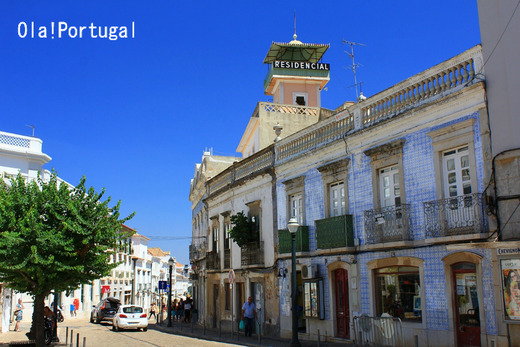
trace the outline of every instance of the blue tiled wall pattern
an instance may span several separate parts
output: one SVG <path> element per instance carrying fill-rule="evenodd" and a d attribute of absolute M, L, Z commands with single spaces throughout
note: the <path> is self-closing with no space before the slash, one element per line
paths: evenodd
<path fill-rule="evenodd" d="M 475 118 L 474 129 L 474 137 L 478 190 L 482 192 L 486 183 L 484 179 L 484 168 L 478 112 L 441 125 L 404 135 L 403 162 L 406 202 L 412 206 L 412 218 L 413 238 L 417 240 L 425 239 L 423 202 L 439 199 L 436 194 L 433 153 L 431 139 L 426 133 L 437 129 L 443 128 L 470 118 Z M 439 330 L 448 330 L 448 305 L 450 301 L 446 296 L 446 277 L 442 258 L 450 253 L 442 245 L 408 250 L 395 251 L 395 256 L 405 256 L 416 257 L 424 260 L 424 288 L 425 292 L 424 311 L 428 329 Z M 370 158 L 362 153 L 350 155 L 351 160 L 348 172 L 348 186 L 349 212 L 354 216 L 354 232 L 361 244 L 365 244 L 363 212 L 373 208 L 373 191 L 371 173 Z M 303 174 L 305 178 L 305 210 L 306 224 L 309 228 L 310 251 L 316 250 L 316 242 L 314 221 L 325 217 L 323 184 L 322 175 L 313 167 Z M 482 280 L 486 318 L 485 324 L 488 334 L 497 334 L 497 320 L 495 312 L 491 259 L 491 251 L 483 249 L 467 249 L 483 256 L 483 275 Z M 371 260 L 389 257 L 389 252 L 360 253 L 358 257 L 360 280 L 359 287 L 360 291 L 361 309 L 364 313 L 370 314 L 370 298 L 368 278 L 369 274 L 366 265 Z M 322 256 L 299 260 L 301 264 L 319 264 L 320 275 L 324 278 L 325 294 L 326 319 L 331 319 L 330 285 L 325 260 L 336 261 L 338 257 L 330 258 Z M 280 229 L 285 227 L 288 219 L 287 215 L 285 186 L 279 181 L 277 184 L 278 222 Z M 284 285 L 280 285 L 280 303 L 282 312 L 290 306 L 290 276 L 280 281 L 289 281 Z M 291 261 L 279 261 L 280 268 L 290 269 Z"/>
<path fill-rule="evenodd" d="M 439 330 L 448 330 L 448 305 L 451 299 L 446 297 L 446 275 L 444 269 L 444 265 L 442 258 L 453 252 L 447 251 L 443 245 L 436 247 L 420 248 L 412 250 L 395 251 L 395 256 L 414 257 L 424 260 L 424 283 L 425 297 L 424 301 L 426 318 L 428 329 Z M 473 252 L 483 256 L 482 266 L 483 272 L 481 281 L 483 289 L 483 301 L 485 309 L 486 329 L 489 334 L 495 335 L 498 333 L 497 328 L 495 309 L 491 259 L 491 250 L 485 249 L 467 249 L 466 252 Z M 360 266 L 361 280 L 360 278 L 361 301 L 361 308 L 364 313 L 370 314 L 370 298 L 368 278 L 369 274 L 366 264 L 372 260 L 389 257 L 389 252 L 379 252 L 375 253 L 366 253 L 358 255 L 358 262 Z"/>

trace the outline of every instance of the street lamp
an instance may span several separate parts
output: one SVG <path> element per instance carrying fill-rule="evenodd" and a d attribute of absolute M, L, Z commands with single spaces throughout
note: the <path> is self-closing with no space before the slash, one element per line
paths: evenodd
<path fill-rule="evenodd" d="M 170 274 L 169 272 L 169 281 L 168 300 L 167 304 L 168 306 L 168 311 L 167 309 L 168 315 L 168 327 L 172 327 L 172 318 L 171 305 L 172 287 L 173 289 L 172 282 L 172 278 L 173 266 L 175 262 L 174 258 L 170 257 L 168 261 Z"/>
<path fill-rule="evenodd" d="M 301 345 L 298 339 L 298 327 L 297 304 L 297 293 L 296 270 L 296 258 L 295 239 L 297 230 L 299 226 L 296 218 L 292 217 L 288 222 L 287 226 L 291 235 L 292 266 L 291 272 L 292 292 L 292 338 L 290 346 L 293 347 L 300 347 Z"/>

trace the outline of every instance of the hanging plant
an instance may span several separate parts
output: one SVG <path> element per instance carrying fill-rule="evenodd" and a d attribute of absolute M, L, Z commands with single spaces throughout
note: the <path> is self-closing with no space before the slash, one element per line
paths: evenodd
<path fill-rule="evenodd" d="M 230 216 L 230 220 L 233 227 L 229 231 L 229 236 L 237 243 L 239 247 L 242 247 L 248 243 L 254 241 L 254 238 L 251 232 L 251 224 L 247 216 L 244 215 L 243 211 Z"/>

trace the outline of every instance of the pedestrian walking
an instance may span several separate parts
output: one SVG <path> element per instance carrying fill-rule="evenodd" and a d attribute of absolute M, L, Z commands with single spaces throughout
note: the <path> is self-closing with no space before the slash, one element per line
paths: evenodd
<path fill-rule="evenodd" d="M 191 315 L 192 301 L 190 297 L 188 297 L 185 302 L 184 307 L 184 321 L 185 323 L 189 323 L 191 320 Z"/>
<path fill-rule="evenodd" d="M 250 296 L 247 301 L 243 304 L 242 309 L 242 319 L 244 320 L 245 326 L 245 336 L 252 336 L 252 332 L 254 323 L 254 321 L 256 318 L 256 307 L 253 301 L 253 298 Z"/>
<path fill-rule="evenodd" d="M 70 315 L 71 317 L 76 316 L 76 311 L 75 306 L 72 302 L 70 305 Z"/>
<path fill-rule="evenodd" d="M 24 308 L 21 297 L 18 300 L 18 304 L 16 305 L 16 309 L 14 312 L 15 319 L 16 323 L 15 326 L 14 331 L 20 331 L 19 328 L 19 324 L 20 322 L 23 318 L 23 311 L 22 311 Z"/>
<path fill-rule="evenodd" d="M 152 303 L 150 309 L 150 314 L 148 318 L 149 319 L 150 319 L 152 315 L 153 315 L 157 322 L 156 309 L 155 303 Z"/>
<path fill-rule="evenodd" d="M 182 321 L 182 320 L 184 316 L 184 302 L 182 298 L 178 302 L 176 310 L 177 318 L 178 321 Z"/>

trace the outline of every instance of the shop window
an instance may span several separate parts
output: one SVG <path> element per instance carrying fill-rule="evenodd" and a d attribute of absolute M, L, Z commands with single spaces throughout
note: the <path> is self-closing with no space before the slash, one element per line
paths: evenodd
<path fill-rule="evenodd" d="M 393 266 L 391 267 L 380 268 L 374 270 L 375 280 L 375 291 L 376 315 L 380 316 L 385 313 L 405 321 L 422 322 L 422 300 L 421 296 L 419 267 L 410 266 Z"/>
<path fill-rule="evenodd" d="M 304 282 L 304 317 L 314 318 L 325 319 L 324 312 L 325 314 L 324 305 L 324 296 L 323 279 L 317 279 L 319 280 L 307 281 Z"/>

